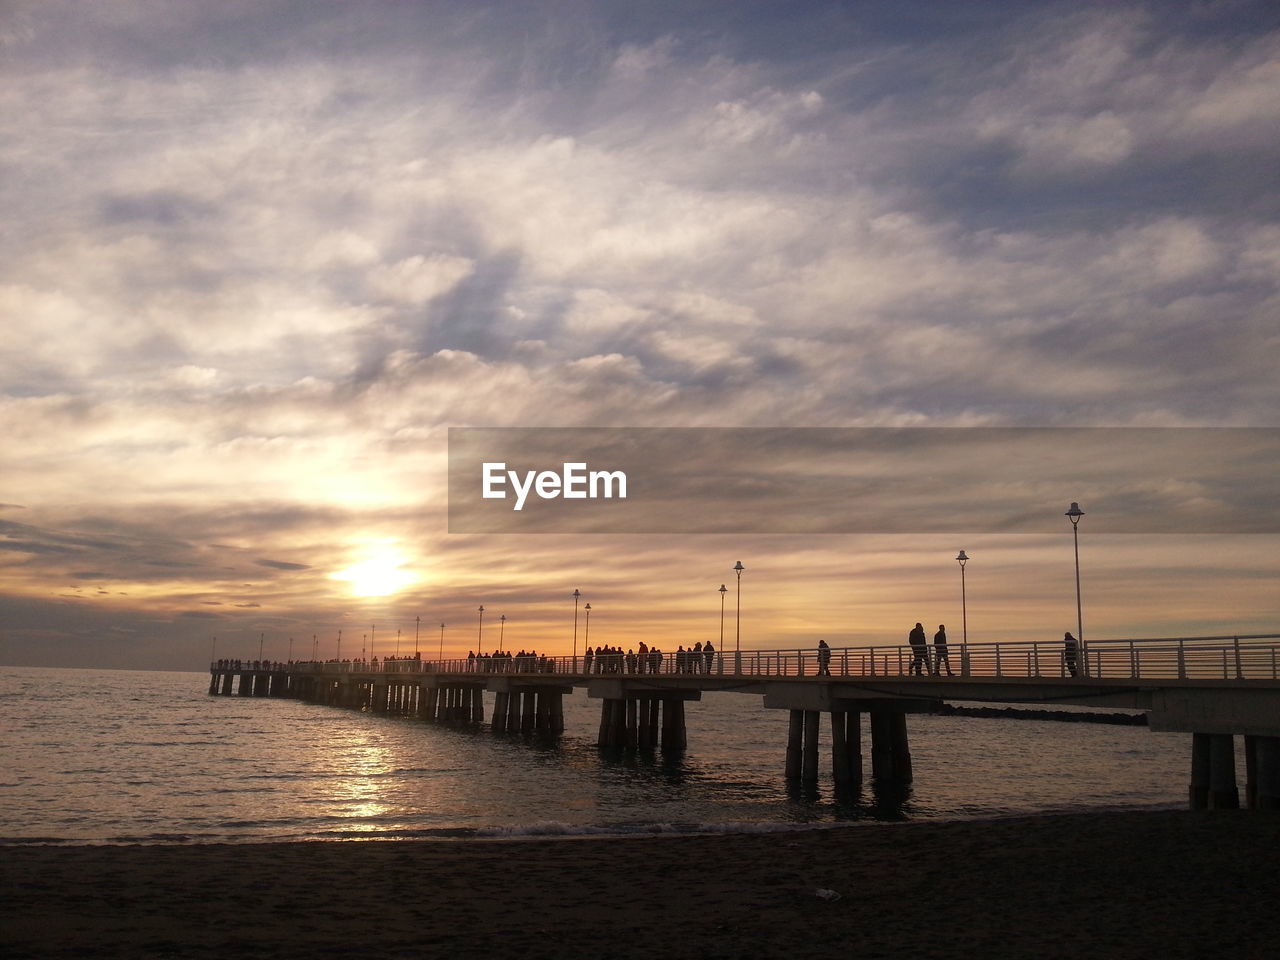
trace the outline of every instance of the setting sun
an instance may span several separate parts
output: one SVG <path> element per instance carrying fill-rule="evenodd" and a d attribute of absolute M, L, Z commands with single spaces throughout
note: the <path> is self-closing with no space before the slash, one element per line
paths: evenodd
<path fill-rule="evenodd" d="M 360 597 L 383 597 L 398 592 L 417 580 L 417 576 L 412 572 L 402 568 L 405 561 L 404 555 L 387 542 L 370 547 L 366 558 L 331 575 L 332 579 L 348 581 L 352 595 Z"/>

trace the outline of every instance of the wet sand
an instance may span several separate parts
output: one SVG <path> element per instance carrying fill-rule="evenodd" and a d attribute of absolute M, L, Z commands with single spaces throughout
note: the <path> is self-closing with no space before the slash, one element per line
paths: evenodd
<path fill-rule="evenodd" d="M 75 847 L 21 846 L 0 849 L 0 953 L 9 960 L 24 958 L 395 958 L 458 957 L 935 958 L 1268 958 L 1280 955 L 1280 815 L 1256 812 L 1138 812 L 853 827 L 767 834 L 499 841 L 447 841 Z"/>

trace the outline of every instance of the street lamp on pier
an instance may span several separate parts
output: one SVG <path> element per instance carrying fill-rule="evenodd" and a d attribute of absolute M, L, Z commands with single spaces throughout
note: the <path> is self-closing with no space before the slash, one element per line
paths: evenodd
<path fill-rule="evenodd" d="M 478 609 L 479 624 L 478 627 L 477 656 L 483 649 L 483 614 L 485 609 L 483 605 L 480 605 Z"/>
<path fill-rule="evenodd" d="M 1080 570 L 1078 540 L 1078 524 L 1080 519 L 1084 514 L 1080 507 L 1078 502 L 1072 502 L 1065 514 L 1070 520 L 1072 526 L 1075 563 L 1075 575 L 1077 610 L 1077 632 L 1076 639 L 1081 651 L 1084 669 L 1084 675 L 1088 676 L 1088 657 L 1085 651 L 1082 624 L 1082 613 L 1080 579 Z"/>
<path fill-rule="evenodd" d="M 720 651 L 723 651 L 724 641 L 725 598 L 727 593 L 727 588 L 725 584 L 722 584 L 718 591 L 721 597 L 720 625 L 719 646 Z"/>
<path fill-rule="evenodd" d="M 584 647 L 589 646 L 589 626 L 591 609 L 592 609 L 591 605 L 589 602 L 584 605 L 585 622 L 584 631 Z"/>
<path fill-rule="evenodd" d="M 578 609 L 581 593 L 576 587 L 572 595 L 575 603 L 574 616 L 573 645 L 573 657 L 574 669 L 576 672 L 577 646 L 577 633 Z"/>
<path fill-rule="evenodd" d="M 741 673 L 740 642 L 741 577 L 745 567 L 739 559 L 734 568 L 737 579 L 735 630 L 735 673 Z"/>
<path fill-rule="evenodd" d="M 500 636 L 498 648 L 499 652 L 502 652 L 504 648 L 504 637 L 506 616 L 504 614 L 500 616 Z"/>
<path fill-rule="evenodd" d="M 958 561 L 961 573 L 962 587 L 962 625 L 963 632 L 962 636 L 963 642 L 967 644 L 967 602 L 965 586 L 965 564 L 969 560 L 963 548 L 955 559 Z"/>

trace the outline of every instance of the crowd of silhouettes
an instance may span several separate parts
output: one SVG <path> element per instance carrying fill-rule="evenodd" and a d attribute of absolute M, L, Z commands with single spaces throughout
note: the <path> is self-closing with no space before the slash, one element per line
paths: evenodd
<path fill-rule="evenodd" d="M 535 651 L 522 650 L 516 653 L 509 651 L 499 651 L 478 654 L 474 651 L 469 651 L 467 658 L 467 670 L 471 672 L 494 673 L 556 673 L 556 666 L 553 658 Z"/>

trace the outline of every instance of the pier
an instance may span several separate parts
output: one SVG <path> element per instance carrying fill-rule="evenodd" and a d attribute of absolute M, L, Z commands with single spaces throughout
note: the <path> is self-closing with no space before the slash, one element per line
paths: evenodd
<path fill-rule="evenodd" d="M 682 751 L 689 741 L 685 704 L 712 692 L 757 695 L 766 708 L 789 711 L 788 740 L 780 752 L 786 779 L 811 784 L 819 779 L 822 728 L 826 726 L 832 777 L 837 787 L 855 787 L 864 780 L 863 717 L 871 734 L 871 775 L 878 784 L 904 785 L 913 781 L 907 717 L 936 711 L 943 701 L 1046 704 L 1144 710 L 1152 730 L 1191 733 L 1189 800 L 1192 809 L 1241 807 L 1235 759 L 1235 736 L 1244 737 L 1245 807 L 1280 810 L 1280 634 L 1092 641 L 1069 661 L 1059 641 L 949 645 L 955 675 L 913 674 L 910 646 L 848 647 L 819 655 L 815 649 L 756 650 L 686 657 L 530 657 L 511 659 L 402 659 L 282 663 L 223 660 L 211 664 L 210 695 L 293 698 L 318 704 L 417 717 L 431 722 L 478 725 L 486 720 L 486 695 L 492 695 L 488 724 L 493 733 L 557 736 L 565 731 L 563 697 L 580 687 L 601 704 L 597 744 L 606 749 Z"/>

